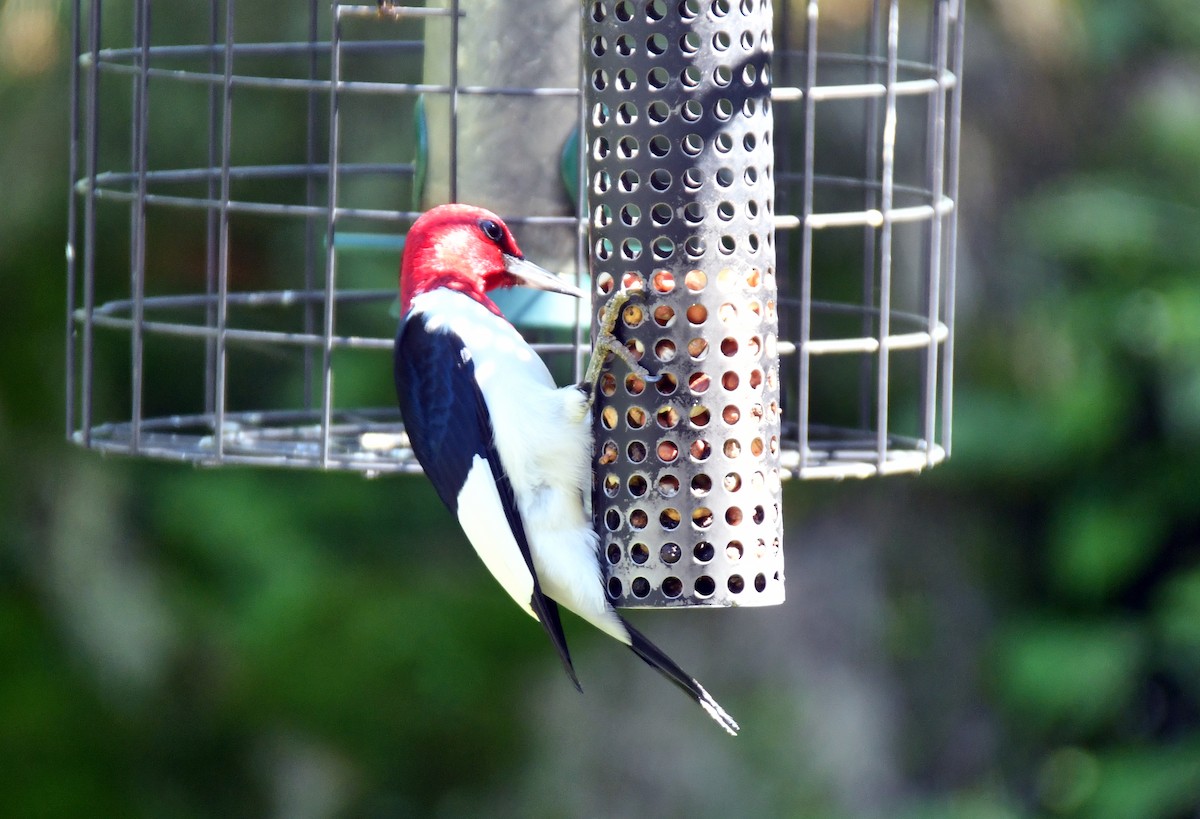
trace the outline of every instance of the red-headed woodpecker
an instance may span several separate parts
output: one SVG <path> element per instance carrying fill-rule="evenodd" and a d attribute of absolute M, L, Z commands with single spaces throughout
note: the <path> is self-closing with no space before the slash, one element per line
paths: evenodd
<path fill-rule="evenodd" d="M 494 288 L 521 285 L 582 297 L 582 291 L 524 259 L 508 227 L 498 216 L 482 208 L 444 204 L 419 217 L 408 233 L 400 267 L 401 319 L 394 350 L 394 373 L 399 405 L 412 449 L 443 502 L 455 516 L 483 562 L 517 604 L 544 626 L 572 681 L 579 687 L 561 625 L 558 603 L 624 644 L 692 697 L 729 733 L 736 734 L 737 724 L 695 679 L 621 618 L 607 598 L 602 584 L 600 556 L 590 513 L 591 453 L 590 415 L 597 365 L 610 352 L 625 352 L 611 336 L 598 340 L 588 381 L 559 389 L 542 361 L 487 295 Z"/>

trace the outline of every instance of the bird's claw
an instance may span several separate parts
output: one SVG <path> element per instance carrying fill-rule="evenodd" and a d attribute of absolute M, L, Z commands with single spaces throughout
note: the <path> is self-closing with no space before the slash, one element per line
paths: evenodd
<path fill-rule="evenodd" d="M 640 364 L 631 351 L 614 334 L 617 321 L 624 307 L 634 294 L 645 295 L 640 291 L 621 290 L 613 295 L 606 304 L 600 317 L 599 328 L 592 355 L 583 381 L 580 386 L 589 394 L 589 403 L 594 400 L 596 389 L 602 370 L 610 355 L 619 359 L 629 368 L 632 373 L 647 383 L 656 383 L 662 378 L 661 374 L 653 374 Z"/>

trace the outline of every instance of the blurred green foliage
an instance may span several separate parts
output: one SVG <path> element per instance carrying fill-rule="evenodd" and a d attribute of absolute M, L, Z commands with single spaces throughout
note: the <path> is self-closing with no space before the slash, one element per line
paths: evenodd
<path fill-rule="evenodd" d="M 710 686 L 748 730 L 729 744 L 639 667 L 602 640 L 568 623 L 589 695 L 557 701 L 561 675 L 537 630 L 496 589 L 424 481 L 186 467 L 100 458 L 63 442 L 64 237 L 67 194 L 67 5 L 0 0 L 0 40 L 10 45 L 21 14 L 21 49 L 0 49 L 0 175 L 7 195 L 0 216 L 0 816 L 130 816 L 731 815 L 974 817 L 1185 818 L 1200 810 L 1200 122 L 1200 7 L 1190 0 L 1046 0 L 1042 3 L 969 2 L 955 443 L 951 463 L 918 480 L 787 489 L 791 573 L 791 602 L 774 612 L 738 612 L 709 668 L 725 668 L 729 696 Z M 849 592 L 800 586 L 832 558 L 864 568 L 877 607 L 832 603 L 813 617 L 805 592 L 837 602 Z M 249 260 L 294 253 L 251 231 L 239 249 Z M 346 393 L 369 403 L 385 393 L 364 362 Z M 876 534 L 879 548 L 852 542 L 831 558 L 819 545 L 841 531 Z M 266 120 L 254 133 L 265 157 L 296 141 Z M 879 767 L 852 775 L 865 753 L 830 758 L 828 748 L 882 749 Z M 846 705 L 860 688 L 880 692 L 878 721 Z M 668 636 L 662 644 L 698 662 L 707 649 Z M 845 746 L 877 722 L 893 727 L 888 738 Z M 800 632 L 832 653 L 791 653 Z M 630 687 L 606 698 L 607 666 Z M 641 723 L 625 709 L 636 701 L 659 722 Z M 839 697 L 818 708 L 822 674 Z M 761 639 L 742 639 L 739 624 L 762 626 Z M 182 289 L 192 274 L 185 252 L 177 274 Z"/>

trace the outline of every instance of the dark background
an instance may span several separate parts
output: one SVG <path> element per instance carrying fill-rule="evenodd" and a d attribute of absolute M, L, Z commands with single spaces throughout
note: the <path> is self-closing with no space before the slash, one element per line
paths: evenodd
<path fill-rule="evenodd" d="M 960 210 L 960 291 L 954 457 L 922 477 L 787 487 L 788 603 L 771 610 L 649 614 L 633 618 L 713 692 L 744 728 L 733 740 L 623 649 L 573 619 L 566 623 L 586 694 L 575 694 L 540 633 L 498 590 L 423 480 L 180 466 L 104 457 L 68 446 L 63 435 L 69 8 L 64 2 L 0 1 L 0 656 L 0 814 L 14 816 L 629 816 L 1194 817 L 1200 814 L 1200 9 L 1194 0 L 1014 0 L 969 2 Z M 264 129 L 263 155 L 289 135 Z"/>

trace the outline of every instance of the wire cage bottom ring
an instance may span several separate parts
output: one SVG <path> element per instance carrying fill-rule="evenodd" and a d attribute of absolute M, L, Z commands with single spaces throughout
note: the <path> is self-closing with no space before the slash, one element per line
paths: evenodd
<path fill-rule="evenodd" d="M 317 469 L 359 472 L 371 478 L 385 473 L 421 473 L 397 410 L 391 409 L 335 411 L 327 425 L 323 424 L 319 409 L 224 413 L 218 441 L 215 414 L 178 415 L 132 422 L 107 423 L 73 433 L 75 443 L 106 453 L 133 455 L 212 466 L 224 463 L 289 468 Z M 785 425 L 780 461 L 783 478 L 826 479 L 863 478 L 879 475 L 916 473 L 940 463 L 947 457 L 943 446 L 904 436 L 886 436 L 886 450 L 880 451 L 876 432 L 827 426 L 810 426 L 805 457 L 799 452 L 794 430 Z"/>

